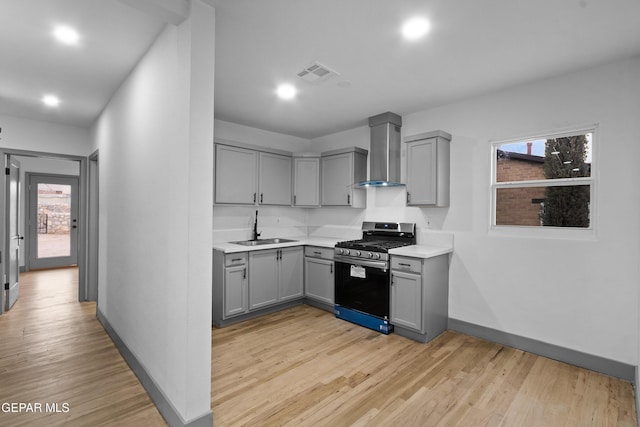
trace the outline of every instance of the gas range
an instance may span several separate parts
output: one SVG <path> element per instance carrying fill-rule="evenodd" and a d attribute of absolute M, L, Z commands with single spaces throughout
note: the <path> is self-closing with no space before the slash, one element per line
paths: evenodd
<path fill-rule="evenodd" d="M 362 227 L 363 235 L 363 239 L 344 241 L 338 242 L 335 246 L 334 253 L 338 256 L 355 260 L 359 259 L 381 261 L 388 261 L 389 257 L 388 252 L 391 249 L 416 244 L 415 229 L 415 223 L 381 222 L 363 222 Z"/>
<path fill-rule="evenodd" d="M 335 272 L 335 305 L 334 310 L 336 317 L 355 323 L 386 334 L 392 332 L 394 327 L 390 322 L 390 288 L 389 249 L 416 244 L 415 224 L 411 223 L 383 222 L 363 222 L 362 227 L 363 234 L 362 239 L 345 241 L 337 243 L 334 250 Z"/>

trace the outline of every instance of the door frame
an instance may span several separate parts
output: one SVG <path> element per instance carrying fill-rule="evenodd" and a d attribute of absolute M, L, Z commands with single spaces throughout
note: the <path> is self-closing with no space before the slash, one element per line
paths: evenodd
<path fill-rule="evenodd" d="M 26 271 L 30 271 L 34 268 L 54 268 L 57 266 L 47 266 L 41 267 L 39 266 L 33 267 L 32 251 L 37 250 L 37 245 L 34 249 L 34 243 L 36 246 L 37 235 L 32 234 L 37 225 L 29 224 L 29 218 L 32 213 L 32 209 L 37 209 L 38 201 L 34 207 L 31 198 L 34 197 L 33 190 L 37 193 L 37 189 L 30 189 L 23 193 L 26 195 L 24 216 L 25 224 L 25 238 L 28 243 L 26 244 L 25 263 Z M 61 178 L 64 179 L 77 180 L 78 186 L 78 195 L 75 197 L 79 197 L 79 176 L 73 175 L 68 175 L 34 172 L 25 172 L 25 186 L 31 186 L 31 179 L 35 177 L 45 178 L 54 181 Z M 79 234 L 76 234 L 76 259 L 79 252 Z M 78 213 L 79 217 L 79 198 L 77 202 Z M 34 196 L 37 198 L 37 194 Z M 37 213 L 36 218 L 37 221 Z"/>
<path fill-rule="evenodd" d="M 79 162 L 79 193 L 78 197 L 79 207 L 78 248 L 78 301 L 87 301 L 87 248 L 88 244 L 87 239 L 87 199 L 88 195 L 87 178 L 87 157 L 57 153 L 23 150 L 0 147 L 0 157 L 6 168 L 6 156 L 11 155 L 31 157 L 70 160 Z M 5 209 L 0 209 L 0 244 L 4 252 L 7 239 L 6 230 L 7 219 Z M 0 185 L 0 199 L 3 203 L 6 199 L 5 185 Z M 4 295 L 0 292 L 0 314 L 4 313 Z M 4 275 L 6 265 L 2 264 L 2 272 Z"/>

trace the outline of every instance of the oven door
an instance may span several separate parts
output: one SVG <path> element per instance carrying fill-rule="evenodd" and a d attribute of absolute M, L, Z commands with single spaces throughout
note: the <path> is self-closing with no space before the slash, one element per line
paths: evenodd
<path fill-rule="evenodd" d="M 335 264 L 335 304 L 341 306 L 384 319 L 389 319 L 390 293 L 390 271 L 386 262 L 381 262 L 362 260 L 346 260 L 336 257 Z"/>

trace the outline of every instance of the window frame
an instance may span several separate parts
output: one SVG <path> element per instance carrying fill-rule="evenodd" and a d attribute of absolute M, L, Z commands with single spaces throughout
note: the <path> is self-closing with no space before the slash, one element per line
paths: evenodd
<path fill-rule="evenodd" d="M 489 235 L 498 235 L 579 239 L 595 239 L 597 226 L 597 189 L 596 180 L 597 175 L 596 162 L 596 154 L 599 144 L 597 140 L 598 136 L 598 124 L 592 124 L 573 128 L 543 132 L 536 134 L 490 141 L 491 163 L 489 221 Z M 497 181 L 498 150 L 500 146 L 511 143 L 528 142 L 543 139 L 558 138 L 578 135 L 591 133 L 591 172 L 589 177 L 542 179 L 518 181 Z M 589 227 L 528 226 L 524 225 L 496 225 L 497 194 L 499 189 L 507 189 L 560 186 L 579 186 L 589 185 L 590 195 L 590 216 Z"/>

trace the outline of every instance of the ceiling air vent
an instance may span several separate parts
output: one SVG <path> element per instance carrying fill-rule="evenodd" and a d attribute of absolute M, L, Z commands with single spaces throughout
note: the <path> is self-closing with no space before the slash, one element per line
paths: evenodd
<path fill-rule="evenodd" d="M 337 72 L 317 62 L 315 62 L 305 68 L 296 75 L 306 82 L 315 84 L 323 82 L 331 78 L 331 77 L 339 75 Z"/>

